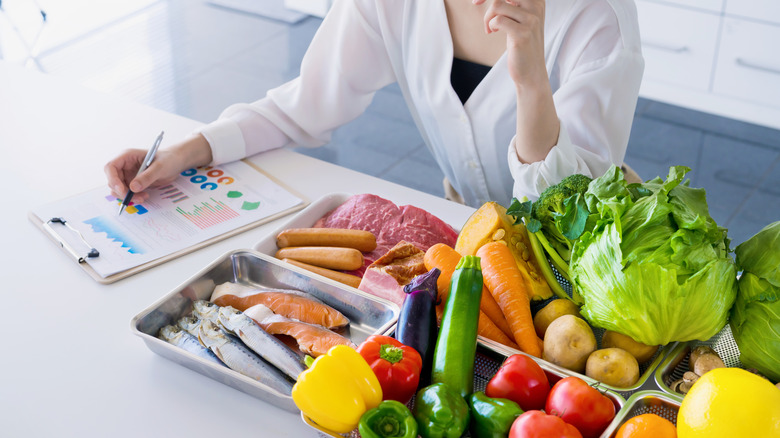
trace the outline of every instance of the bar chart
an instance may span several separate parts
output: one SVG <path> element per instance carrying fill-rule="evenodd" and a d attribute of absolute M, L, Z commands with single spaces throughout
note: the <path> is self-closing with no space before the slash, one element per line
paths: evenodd
<path fill-rule="evenodd" d="M 168 184 L 168 185 L 158 188 L 159 196 L 163 199 L 167 199 L 174 203 L 177 203 L 185 200 L 190 197 L 184 193 L 178 188 L 172 184 Z"/>
<path fill-rule="evenodd" d="M 237 212 L 221 201 L 216 200 L 212 197 L 210 201 L 205 201 L 195 206 L 191 211 L 187 211 L 178 206 L 176 212 L 202 230 L 224 222 L 239 216 Z"/>

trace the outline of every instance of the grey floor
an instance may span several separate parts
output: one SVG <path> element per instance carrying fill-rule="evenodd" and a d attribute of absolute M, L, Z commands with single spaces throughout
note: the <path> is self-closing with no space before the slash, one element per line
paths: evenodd
<path fill-rule="evenodd" d="M 267 90 L 297 76 L 300 60 L 322 20 L 311 16 L 293 25 L 211 4 L 202 0 L 145 0 L 98 2 L 83 0 L 38 0 L 48 17 L 44 24 L 32 1 L 4 0 L 0 12 L 0 57 L 55 75 L 66 76 L 89 87 L 129 98 L 147 105 L 205 122 L 215 119 L 226 106 L 238 102 L 248 102 L 262 97 Z M 644 179 L 666 175 L 670 165 L 691 166 L 691 186 L 706 188 L 712 217 L 728 229 L 733 243 L 740 243 L 780 216 L 780 131 L 642 99 L 636 111 L 626 160 Z M 440 196 L 442 174 L 424 146 L 396 85 L 380 90 L 364 115 L 336 131 L 329 146 L 299 151 L 324 160 Z"/>

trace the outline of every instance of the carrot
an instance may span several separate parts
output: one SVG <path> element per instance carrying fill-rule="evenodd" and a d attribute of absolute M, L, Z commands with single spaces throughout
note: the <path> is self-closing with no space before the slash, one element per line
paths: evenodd
<path fill-rule="evenodd" d="M 515 349 L 519 349 L 518 345 L 497 326 L 484 312 L 480 311 L 478 323 L 478 335 Z"/>
<path fill-rule="evenodd" d="M 439 306 L 442 310 L 448 294 L 452 275 L 456 267 L 462 256 L 450 246 L 442 243 L 437 243 L 429 248 L 424 255 L 424 260 L 425 268 L 430 270 L 436 267 L 441 271 L 437 281 L 437 286 L 439 302 Z M 480 308 L 491 321 L 511 340 L 514 335 L 498 304 L 485 287 L 483 291 L 480 304 Z"/>
<path fill-rule="evenodd" d="M 522 275 L 510 250 L 503 241 L 495 241 L 486 244 L 479 248 L 476 254 L 481 260 L 481 265 L 484 283 L 499 305 L 513 332 L 515 341 L 523 352 L 541 358 L 541 351 L 538 337 L 535 332 L 525 280 Z"/>
<path fill-rule="evenodd" d="M 445 301 L 448 294 L 452 275 L 461 257 L 462 256 L 449 246 L 443 243 L 437 243 L 430 247 L 424 254 L 424 264 L 426 269 L 430 270 L 434 268 L 439 268 L 441 272 L 437 280 L 437 288 L 441 307 Z"/>

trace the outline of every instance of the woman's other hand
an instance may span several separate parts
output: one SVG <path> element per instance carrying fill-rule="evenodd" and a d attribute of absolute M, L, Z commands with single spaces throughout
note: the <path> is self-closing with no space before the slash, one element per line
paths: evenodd
<path fill-rule="evenodd" d="M 160 149 L 151 165 L 142 174 L 136 175 L 148 150 L 140 149 L 128 149 L 107 163 L 104 167 L 104 171 L 107 177 L 107 182 L 113 196 L 122 200 L 127 193 L 128 188 L 134 192 L 134 201 L 140 203 L 146 201 L 149 196 L 145 191 L 147 188 L 166 184 L 172 181 L 183 171 L 190 168 L 206 165 L 212 161 L 211 150 L 207 141 L 202 135 L 197 135 L 188 138 L 168 148 Z"/>
<path fill-rule="evenodd" d="M 515 84 L 517 99 L 517 134 L 514 140 L 514 147 L 519 161 L 523 163 L 531 163 L 544 160 L 557 141 L 560 128 L 545 62 L 544 45 L 545 0 L 472 0 L 477 5 L 486 4 L 484 19 L 485 32 L 489 33 L 500 31 L 506 33 L 507 51 L 507 62 L 510 76 Z"/>
<path fill-rule="evenodd" d="M 505 33 L 507 41 L 507 59 L 510 76 L 518 87 L 538 87 L 537 83 L 548 82 L 544 53 L 545 0 L 474 0 L 474 5 L 487 4 L 487 8 L 484 16 L 484 24 L 486 33 L 501 31 Z"/>

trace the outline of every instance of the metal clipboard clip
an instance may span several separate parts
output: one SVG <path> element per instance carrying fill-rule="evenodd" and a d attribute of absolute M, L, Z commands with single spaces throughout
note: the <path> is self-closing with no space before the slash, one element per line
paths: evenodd
<path fill-rule="evenodd" d="M 99 251 L 90 245 L 79 231 L 68 224 L 64 218 L 58 217 L 53 217 L 44 224 L 44 228 L 62 247 L 76 259 L 78 263 L 82 263 L 86 262 L 87 258 L 95 258 L 99 256 Z M 81 256 L 65 241 L 53 229 L 50 224 L 53 222 L 61 224 L 77 234 L 80 239 L 89 250 L 85 256 Z"/>

